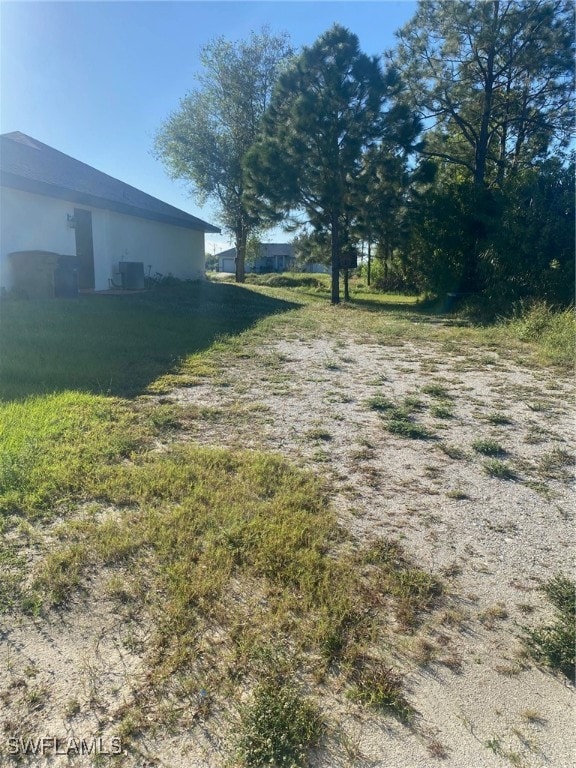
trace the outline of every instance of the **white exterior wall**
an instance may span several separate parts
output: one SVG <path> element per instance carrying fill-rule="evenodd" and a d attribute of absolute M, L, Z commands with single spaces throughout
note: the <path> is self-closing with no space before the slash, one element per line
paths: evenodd
<path fill-rule="evenodd" d="M 201 279 L 205 273 L 204 232 L 125 215 L 111 211 L 101 211 L 103 222 L 99 219 L 96 227 L 96 218 L 93 213 L 93 233 L 95 257 L 97 290 L 102 280 L 107 280 L 115 273 L 114 281 L 119 282 L 117 272 L 119 261 L 143 262 L 145 275 L 159 273 L 165 276 L 171 275 L 180 279 Z M 100 258 L 96 257 L 97 251 L 102 254 Z"/>
<path fill-rule="evenodd" d="M 8 254 L 15 251 L 30 250 L 44 250 L 62 254 L 74 255 L 76 251 L 74 230 L 67 226 L 67 214 L 72 215 L 74 206 L 66 201 L 46 197 L 4 187 L 0 187 L 0 286 L 7 288 L 12 286 L 11 269 Z"/>
<path fill-rule="evenodd" d="M 75 231 L 67 226 L 67 214 L 72 215 L 76 207 L 92 212 L 93 245 L 95 269 L 95 290 L 108 290 L 110 278 L 119 283 L 118 261 L 143 261 L 145 274 L 171 275 L 180 279 L 199 279 L 204 276 L 205 254 L 203 232 L 61 200 L 9 188 L 1 187 L 0 192 L 0 286 L 11 288 L 12 279 L 8 254 L 14 251 L 31 250 L 43 250 L 72 255 L 76 254 Z"/>

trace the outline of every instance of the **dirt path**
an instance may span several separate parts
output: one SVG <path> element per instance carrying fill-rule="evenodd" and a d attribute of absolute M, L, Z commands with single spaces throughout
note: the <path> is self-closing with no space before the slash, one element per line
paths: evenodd
<path fill-rule="evenodd" d="M 371 765 L 392 768 L 414 768 L 434 763 L 434 743 L 446 766 L 488 768 L 505 764 L 562 768 L 576 764 L 576 744 L 573 728 L 573 687 L 535 668 L 525 658 L 519 638 L 522 626 L 540 622 L 549 615 L 538 586 L 559 572 L 568 573 L 573 542 L 573 502 L 569 471 L 573 445 L 571 383 L 542 370 L 530 371 L 494 355 L 468 352 L 446 356 L 439 346 L 405 343 L 398 346 L 360 344 L 351 336 L 334 343 L 325 339 L 278 341 L 251 359 L 227 361 L 220 386 L 206 385 L 175 392 L 177 401 L 216 410 L 192 437 L 206 442 L 276 451 L 328 478 L 341 522 L 360 539 L 382 536 L 400 539 L 417 564 L 444 576 L 451 594 L 445 614 L 433 620 L 407 650 L 420 665 L 410 671 L 411 702 L 419 713 L 419 733 L 361 714 L 352 706 L 338 714 L 345 731 L 325 765 L 348 764 L 351 751 Z M 368 407 L 375 396 L 412 409 L 413 420 L 429 429 L 433 439 L 409 439 L 386 430 L 386 414 Z M 489 475 L 484 464 L 496 461 L 513 475 L 511 480 Z M 497 445 L 504 452 L 496 460 L 478 451 L 484 441 L 484 449 Z M 216 414 L 236 412 L 235 428 Z"/>

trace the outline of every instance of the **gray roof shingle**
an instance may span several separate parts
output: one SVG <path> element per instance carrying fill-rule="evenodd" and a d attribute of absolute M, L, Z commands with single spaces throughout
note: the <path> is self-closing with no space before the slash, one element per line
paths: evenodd
<path fill-rule="evenodd" d="M 98 170 L 20 132 L 14 132 L 0 135 L 0 181 L 1 185 L 82 204 L 205 232 L 220 233 L 218 228 Z"/>

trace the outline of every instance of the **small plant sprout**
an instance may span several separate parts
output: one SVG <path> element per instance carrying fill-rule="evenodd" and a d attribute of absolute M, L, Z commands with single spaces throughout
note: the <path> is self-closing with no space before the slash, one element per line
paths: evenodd
<path fill-rule="evenodd" d="M 473 450 L 481 454 L 489 456 L 501 456 L 506 453 L 505 449 L 495 440 L 487 439 L 481 439 L 472 443 Z"/>
<path fill-rule="evenodd" d="M 517 476 L 516 472 L 505 462 L 495 459 L 489 459 L 483 463 L 485 472 L 490 476 L 498 479 L 507 480 L 515 480 Z"/>

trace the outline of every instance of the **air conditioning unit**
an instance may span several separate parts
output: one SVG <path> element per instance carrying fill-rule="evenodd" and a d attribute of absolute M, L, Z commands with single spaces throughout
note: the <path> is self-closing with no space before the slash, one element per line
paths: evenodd
<path fill-rule="evenodd" d="M 121 276 L 122 288 L 125 290 L 142 290 L 145 288 L 144 271 L 144 262 L 120 261 L 118 264 L 118 270 Z"/>

